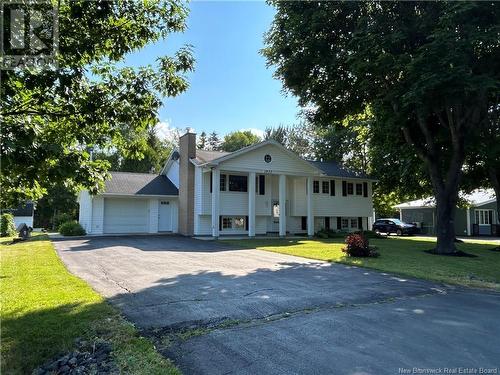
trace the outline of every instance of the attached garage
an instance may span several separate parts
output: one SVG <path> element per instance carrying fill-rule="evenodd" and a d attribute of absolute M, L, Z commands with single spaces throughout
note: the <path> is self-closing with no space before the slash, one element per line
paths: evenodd
<path fill-rule="evenodd" d="M 79 216 L 79 221 L 88 234 L 114 234 L 171 232 L 176 233 L 178 228 L 178 189 L 164 174 L 157 175 L 145 173 L 111 172 L 111 178 L 106 181 L 105 191 L 95 196 L 90 195 L 87 191 L 81 191 L 79 198 L 80 209 Z"/>
<path fill-rule="evenodd" d="M 142 199 L 104 198 L 104 218 L 103 233 L 145 233 L 149 231 L 149 201 Z"/>

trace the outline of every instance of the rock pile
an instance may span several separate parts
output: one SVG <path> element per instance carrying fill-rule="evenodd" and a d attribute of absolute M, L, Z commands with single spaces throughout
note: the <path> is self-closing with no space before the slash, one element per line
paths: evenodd
<path fill-rule="evenodd" d="M 70 353 L 52 360 L 33 371 L 33 375 L 57 374 L 66 375 L 101 374 L 119 374 L 118 369 L 111 356 L 111 345 L 106 342 L 97 342 L 91 343 L 78 339 L 77 344 L 78 349 Z"/>

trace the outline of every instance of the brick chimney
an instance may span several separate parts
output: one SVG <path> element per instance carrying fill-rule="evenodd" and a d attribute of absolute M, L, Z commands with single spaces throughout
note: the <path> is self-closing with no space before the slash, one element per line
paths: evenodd
<path fill-rule="evenodd" d="M 192 132 L 188 129 L 186 133 L 180 137 L 179 142 L 179 212 L 178 216 L 179 220 L 178 227 L 180 235 L 192 236 L 194 232 L 194 166 L 189 159 L 196 158 L 196 134 Z"/>

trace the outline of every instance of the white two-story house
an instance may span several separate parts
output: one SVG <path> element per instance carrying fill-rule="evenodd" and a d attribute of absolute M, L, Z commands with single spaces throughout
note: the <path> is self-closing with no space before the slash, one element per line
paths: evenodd
<path fill-rule="evenodd" d="M 80 195 L 80 222 L 89 234 L 174 232 L 189 236 L 202 236 L 247 235 L 251 237 L 273 233 L 281 236 L 299 234 L 312 236 L 320 228 L 349 231 L 371 229 L 372 205 L 372 179 L 363 174 L 348 170 L 333 162 L 311 161 L 305 160 L 271 139 L 230 153 L 213 151 L 197 150 L 195 133 L 186 133 L 180 139 L 180 148 L 173 152 L 159 175 L 136 173 L 126 173 L 112 172 L 104 193 L 92 197 L 84 190 Z"/>

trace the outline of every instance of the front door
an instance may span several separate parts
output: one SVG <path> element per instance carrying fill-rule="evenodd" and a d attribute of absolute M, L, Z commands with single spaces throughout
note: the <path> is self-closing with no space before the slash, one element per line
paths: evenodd
<path fill-rule="evenodd" d="M 160 201 L 159 210 L 159 216 L 158 231 L 163 232 L 168 231 L 172 231 L 172 205 L 170 201 L 162 201 L 164 200 Z"/>
<path fill-rule="evenodd" d="M 278 233 L 279 231 L 279 222 L 280 210 L 279 201 L 277 200 L 273 200 L 272 205 L 271 225 L 271 227 L 270 232 L 274 232 Z"/>

